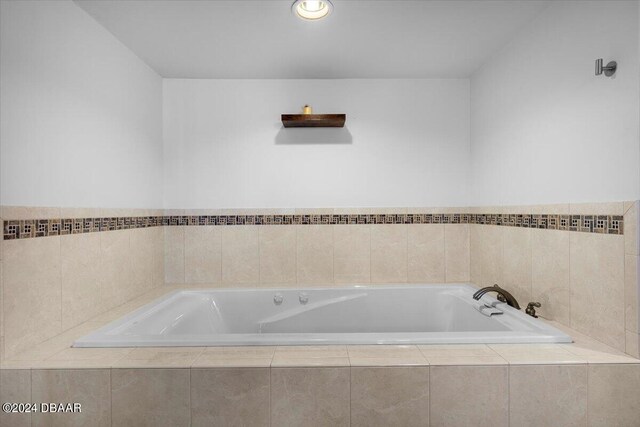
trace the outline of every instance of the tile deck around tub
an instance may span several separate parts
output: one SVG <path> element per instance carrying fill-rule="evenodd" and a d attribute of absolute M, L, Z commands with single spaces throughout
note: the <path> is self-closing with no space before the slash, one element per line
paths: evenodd
<path fill-rule="evenodd" d="M 0 361 L 0 369 L 68 369 L 125 368 L 243 368 L 319 367 L 459 366 L 532 365 L 640 364 L 639 360 L 555 322 L 548 322 L 571 335 L 575 342 L 570 344 L 490 344 L 412 345 L 255 346 L 219 347 L 71 348 L 74 340 L 116 319 L 164 294 L 180 289 L 197 287 L 167 286 L 149 292 L 119 307 L 99 315 L 84 323 L 19 354 L 8 357 Z"/>

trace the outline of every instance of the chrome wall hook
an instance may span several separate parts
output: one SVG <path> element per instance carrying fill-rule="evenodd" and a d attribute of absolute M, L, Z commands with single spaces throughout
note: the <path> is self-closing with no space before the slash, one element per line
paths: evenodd
<path fill-rule="evenodd" d="M 603 60 L 604 59 L 600 58 L 595 61 L 595 76 L 601 75 L 604 71 L 605 76 L 609 77 L 615 74 L 617 67 L 617 61 L 611 61 L 605 66 L 603 66 Z"/>

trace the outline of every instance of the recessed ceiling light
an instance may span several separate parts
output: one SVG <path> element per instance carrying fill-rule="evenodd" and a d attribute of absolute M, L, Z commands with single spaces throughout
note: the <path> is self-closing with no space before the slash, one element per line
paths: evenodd
<path fill-rule="evenodd" d="M 296 0 L 292 6 L 292 12 L 299 17 L 306 20 L 319 20 L 329 15 L 333 11 L 333 6 L 330 0 Z"/>

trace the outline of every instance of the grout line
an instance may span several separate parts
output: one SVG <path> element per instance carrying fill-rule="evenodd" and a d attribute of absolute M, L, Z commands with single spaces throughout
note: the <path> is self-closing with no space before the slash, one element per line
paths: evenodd
<path fill-rule="evenodd" d="M 430 426 L 432 425 L 431 421 L 432 415 L 432 402 L 433 398 L 432 391 L 432 369 L 431 365 L 428 365 L 429 379 L 428 389 L 429 393 L 429 401 L 428 410 L 429 408 L 428 415 L 428 425 Z"/>
<path fill-rule="evenodd" d="M 110 409 L 110 425 L 113 425 L 113 381 L 112 377 L 113 369 L 109 367 L 109 381 L 110 385 L 109 389 Z"/>
<path fill-rule="evenodd" d="M 372 253 L 371 255 L 372 249 L 372 245 L 371 226 L 367 225 L 368 240 L 369 246 L 369 251 L 368 256 L 369 254 L 369 259 L 368 264 L 369 262 L 368 269 L 368 284 L 371 284 L 372 278 Z"/>
<path fill-rule="evenodd" d="M 332 285 L 336 285 L 335 272 L 335 227 L 333 224 L 330 230 L 331 234 L 331 243 L 332 241 L 331 250 L 332 274 L 331 276 L 332 278 Z"/>
<path fill-rule="evenodd" d="M 299 261 L 298 256 L 299 246 L 298 235 L 299 227 L 295 225 L 295 264 L 296 268 L 295 272 L 296 276 L 296 284 L 298 285 L 300 284 L 299 275 Z"/>
<path fill-rule="evenodd" d="M 272 374 L 271 367 L 271 362 L 270 365 L 268 369 L 269 381 L 269 407 L 268 414 L 269 419 L 268 421 L 270 427 L 272 424 L 272 377 L 271 379 Z"/>
<path fill-rule="evenodd" d="M 587 364 L 585 370 L 586 368 L 587 373 L 586 384 L 586 397 L 585 401 L 586 411 L 586 426 L 590 425 L 589 420 L 590 415 L 589 402 L 589 385 L 590 373 L 591 369 L 590 368 L 590 364 Z"/>
<path fill-rule="evenodd" d="M 64 333 L 63 322 L 63 302 L 64 300 L 63 295 L 62 262 L 62 241 L 61 237 L 58 241 L 58 267 L 60 295 L 60 333 Z M 4 291 L 4 282 L 3 284 L 3 293 Z M 3 328 L 5 327 L 3 321 Z M 4 300 L 4 294 L 3 296 L 3 302 Z"/>
<path fill-rule="evenodd" d="M 512 365 L 508 364 L 510 365 L 507 365 L 507 425 L 511 425 L 511 375 Z"/>
<path fill-rule="evenodd" d="M 349 363 L 349 402 L 348 400 L 349 408 L 349 425 L 351 425 L 352 419 L 352 407 L 351 403 L 353 398 L 352 395 L 353 381 L 352 375 L 353 377 L 353 371 L 350 361 Z"/>
<path fill-rule="evenodd" d="M 443 253 L 444 273 L 444 281 L 445 283 L 449 283 L 448 276 L 447 255 L 447 228 L 446 224 L 443 224 L 443 248 L 442 255 Z"/>
<path fill-rule="evenodd" d="M 186 229 L 183 227 L 181 227 L 182 247 L 182 283 L 183 285 L 186 281 Z"/>

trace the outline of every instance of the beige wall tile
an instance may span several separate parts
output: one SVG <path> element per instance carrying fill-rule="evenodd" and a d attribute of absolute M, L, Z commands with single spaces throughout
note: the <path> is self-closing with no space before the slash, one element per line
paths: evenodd
<path fill-rule="evenodd" d="M 271 366 L 274 367 L 309 367 L 350 366 L 348 354 L 346 346 L 278 346 L 275 351 Z"/>
<path fill-rule="evenodd" d="M 204 350 L 202 347 L 141 347 L 135 348 L 113 363 L 113 367 L 124 368 L 162 368 L 181 367 L 188 366 L 195 361 Z"/>
<path fill-rule="evenodd" d="M 222 282 L 222 228 L 215 226 L 194 226 L 184 228 L 184 265 L 185 283 L 192 284 L 217 284 Z"/>
<path fill-rule="evenodd" d="M 430 344 L 428 345 L 419 345 L 418 348 L 427 358 L 436 357 L 452 357 L 456 356 L 460 357 L 483 356 L 494 356 L 498 354 L 485 344 L 452 344 L 434 345 Z"/>
<path fill-rule="evenodd" d="M 259 249 L 258 226 L 231 226 L 222 228 L 222 279 L 223 283 L 234 284 L 255 284 L 259 283 Z"/>
<path fill-rule="evenodd" d="M 105 209 L 99 208 L 73 207 L 59 207 L 60 213 L 60 218 L 79 218 L 102 217 Z"/>
<path fill-rule="evenodd" d="M 399 283 L 406 282 L 408 277 L 407 268 L 407 260 L 408 232 L 407 225 L 373 225 L 371 228 L 371 279 L 373 283 Z"/>
<path fill-rule="evenodd" d="M 445 283 L 445 230 L 443 224 L 412 224 L 407 226 L 408 240 L 407 260 L 408 258 L 408 281 L 416 283 Z"/>
<path fill-rule="evenodd" d="M 111 426 L 111 394 L 110 369 L 60 369 L 56 370 L 33 370 L 32 375 L 32 402 L 38 402 L 81 403 L 81 413 L 56 413 L 52 414 L 38 413 L 33 414 L 33 426 L 84 426 L 88 425 L 95 426 Z"/>
<path fill-rule="evenodd" d="M 625 255 L 625 282 L 624 291 L 625 313 L 625 328 L 630 331 L 635 332 L 640 332 L 640 323 L 638 307 L 638 301 L 640 294 L 639 274 L 638 269 L 640 265 L 638 256 L 632 255 Z"/>
<path fill-rule="evenodd" d="M 481 266 L 482 242 L 481 225 L 473 224 L 469 224 L 470 248 L 470 282 L 480 287 L 481 281 Z"/>
<path fill-rule="evenodd" d="M 132 284 L 134 288 L 133 296 L 138 295 L 147 291 L 153 288 L 154 248 L 153 229 L 149 228 L 142 228 L 140 229 L 133 229 L 129 231 L 130 237 L 130 247 L 132 270 Z"/>
<path fill-rule="evenodd" d="M 270 370 L 266 368 L 242 368 L 238 369 L 228 368 L 216 369 L 191 369 L 191 426 L 270 426 L 269 408 L 270 390 Z"/>
<path fill-rule="evenodd" d="M 511 205 L 507 206 L 502 206 L 500 210 L 500 213 L 505 214 L 530 214 L 533 208 L 531 205 Z"/>
<path fill-rule="evenodd" d="M 507 364 L 507 362 L 501 357 L 496 354 L 495 355 L 481 356 L 459 356 L 455 355 L 443 357 L 444 356 L 428 356 L 429 366 L 478 366 L 501 365 Z"/>
<path fill-rule="evenodd" d="M 372 357 L 377 358 L 392 358 L 415 357 L 421 357 L 422 355 L 417 346 L 411 345 L 348 345 L 347 349 L 349 357 L 358 358 L 368 358 Z"/>
<path fill-rule="evenodd" d="M 76 363 L 76 367 L 84 367 L 88 364 L 98 363 L 102 363 L 104 367 L 111 367 L 111 365 L 133 350 L 130 348 L 86 348 L 68 347 L 61 351 L 54 354 L 46 359 L 49 362 L 58 361 L 63 362 Z"/>
<path fill-rule="evenodd" d="M 408 212 L 408 208 L 404 207 L 372 207 L 371 209 L 371 213 L 374 214 L 407 214 Z"/>
<path fill-rule="evenodd" d="M 633 332 L 629 331 L 625 331 L 625 352 L 630 355 L 636 358 L 640 358 L 640 334 Z"/>
<path fill-rule="evenodd" d="M 271 226 L 259 226 L 259 233 L 260 278 L 261 284 L 270 284 L 279 286 L 287 284 L 292 285 L 296 283 L 296 226 L 282 225 L 275 225 Z"/>
<path fill-rule="evenodd" d="M 468 282 L 470 279 L 470 226 L 467 224 L 445 224 L 445 281 L 449 283 L 456 282 Z"/>
<path fill-rule="evenodd" d="M 14 354 L 45 340 L 61 332 L 61 283 L 60 236 L 6 241 L 3 247 L 5 252 L 3 262 L 3 310 L 5 334 L 4 338 L 5 354 Z"/>
<path fill-rule="evenodd" d="M 188 227 L 168 226 L 164 227 L 164 259 L 165 283 L 170 284 L 181 284 L 185 283 L 185 256 L 184 252 L 185 230 Z"/>
<path fill-rule="evenodd" d="M 0 362 L 4 357 L 4 325 L 3 321 L 4 313 L 4 301 L 3 297 L 4 293 L 3 278 L 3 263 L 0 259 Z"/>
<path fill-rule="evenodd" d="M 351 426 L 373 427 L 378 426 L 429 426 L 429 367 L 405 367 L 361 368 L 357 367 L 351 369 Z"/>
<path fill-rule="evenodd" d="M 334 241 L 334 277 L 335 283 L 369 283 L 371 274 L 370 270 L 371 262 L 371 225 L 333 225 Z"/>
<path fill-rule="evenodd" d="M 627 201 L 623 201 L 623 210 L 625 214 L 626 214 L 628 210 L 632 207 L 632 205 L 639 201 L 636 200 L 625 200 Z"/>
<path fill-rule="evenodd" d="M 430 413 L 431 426 L 472 426 L 476 427 L 487 426 L 495 427 L 508 425 L 508 366 L 431 366 L 430 373 L 431 402 Z"/>
<path fill-rule="evenodd" d="M 62 312 L 62 329 L 66 330 L 81 323 L 98 314 L 96 307 L 107 309 L 102 303 L 102 295 L 100 291 L 100 233 L 87 233 L 83 234 L 62 236 L 61 240 Z"/>
<path fill-rule="evenodd" d="M 584 356 L 575 354 L 569 351 L 563 346 L 555 344 L 492 344 L 488 346 L 512 365 L 526 365 L 549 364 L 583 364 L 587 362 Z"/>
<path fill-rule="evenodd" d="M 0 402 L 3 403 L 7 402 L 20 403 L 32 402 L 31 395 L 31 371 L 28 369 L 20 370 L 0 369 Z M 31 414 L 27 413 L 6 413 L 0 410 L 0 424 L 4 427 L 31 427 Z"/>
<path fill-rule="evenodd" d="M 640 240 L 638 237 L 639 227 L 638 223 L 639 219 L 638 213 L 639 201 L 635 201 L 625 210 L 624 219 L 624 228 L 625 250 L 625 254 L 632 255 L 640 255 Z"/>
<path fill-rule="evenodd" d="M 587 417 L 587 365 L 531 365 L 527 366 L 510 366 L 509 386 L 510 392 L 510 425 L 526 427 L 551 426 L 561 426 L 566 427 L 586 425 Z"/>
<path fill-rule="evenodd" d="M 188 426 L 190 422 L 190 369 L 112 369 L 111 373 L 112 379 L 112 421 L 114 426 L 145 426 L 162 427 Z"/>
<path fill-rule="evenodd" d="M 487 345 L 481 344 L 460 344 L 456 345 L 424 345 L 418 346 L 431 366 L 438 365 L 504 365 L 508 363 Z"/>
<path fill-rule="evenodd" d="M 526 228 L 508 227 L 504 227 L 503 234 L 503 279 L 502 286 L 514 295 L 522 307 L 526 307 L 526 304 L 531 301 L 532 289 L 531 283 L 532 273 L 532 260 L 531 229 Z"/>
<path fill-rule="evenodd" d="M 130 247 L 130 230 L 119 230 L 100 233 L 101 242 L 100 267 L 101 311 L 117 306 L 127 301 L 136 294 L 133 284 L 132 254 Z"/>
<path fill-rule="evenodd" d="M 294 211 L 295 214 L 303 215 L 306 214 L 310 215 L 314 215 L 333 214 L 334 212 L 334 208 L 326 208 L 320 207 L 316 208 L 310 207 L 306 207 L 308 208 L 295 208 Z"/>
<path fill-rule="evenodd" d="M 555 320 L 566 325 L 570 324 L 571 307 L 570 276 L 569 270 L 570 266 L 570 232 L 566 231 L 531 229 L 532 251 L 532 300 L 542 303 L 542 307 L 537 310 L 540 315 L 548 319 Z"/>
<path fill-rule="evenodd" d="M 271 368 L 271 425 L 280 427 L 293 426 L 348 426 L 350 422 L 350 368 Z"/>
<path fill-rule="evenodd" d="M 505 207 L 503 206 L 477 206 L 474 208 L 475 212 L 475 213 L 492 214 L 499 214 L 504 213 Z"/>
<path fill-rule="evenodd" d="M 437 207 L 421 207 L 412 207 L 402 208 L 402 210 L 397 213 L 416 214 L 444 214 L 465 213 L 469 213 L 471 208 L 464 206 L 459 206 Z"/>
<path fill-rule="evenodd" d="M 481 245 L 480 254 L 481 286 L 490 286 L 495 284 L 502 285 L 503 281 L 503 227 L 487 225 L 480 225 Z"/>
<path fill-rule="evenodd" d="M 39 219 L 51 219 L 60 218 L 60 208 L 56 207 L 36 207 L 14 206 L 2 206 L 0 215 L 5 220 L 16 220 Z"/>
<path fill-rule="evenodd" d="M 151 238 L 153 243 L 152 264 L 152 281 L 153 287 L 163 286 L 165 282 L 164 261 L 164 227 L 153 227 L 151 230 L 152 236 Z"/>
<path fill-rule="evenodd" d="M 333 211 L 334 214 L 343 215 L 351 215 L 364 214 L 368 214 L 372 213 L 372 208 L 368 207 L 341 207 L 339 208 L 334 208 Z"/>
<path fill-rule="evenodd" d="M 580 203 L 570 204 L 570 214 L 585 215 L 624 215 L 624 204 L 621 200 L 621 202 L 588 203 Z"/>
<path fill-rule="evenodd" d="M 212 367 L 261 367 L 270 368 L 275 348 L 276 347 L 264 346 L 247 346 L 243 347 L 207 347 L 192 364 L 192 368 L 197 367 L 205 368 Z"/>
<path fill-rule="evenodd" d="M 532 214 L 545 214 L 568 215 L 570 212 L 570 204 L 546 204 L 544 205 L 533 205 L 529 207 L 529 212 Z"/>
<path fill-rule="evenodd" d="M 284 368 L 286 367 L 291 368 L 295 367 L 302 368 L 317 367 L 315 368 L 324 367 L 350 367 L 350 359 L 347 357 L 311 357 L 307 358 L 303 357 L 299 358 L 295 358 L 285 357 L 280 354 L 275 354 L 271 362 L 271 368 Z"/>
<path fill-rule="evenodd" d="M 306 284 L 321 283 L 325 283 L 329 284 L 333 283 L 333 227 L 325 225 L 296 226 L 297 240 L 297 282 L 302 285 Z"/>
<path fill-rule="evenodd" d="M 613 426 L 621 427 L 626 426 L 638 426 L 640 410 L 640 364 L 634 364 L 606 365 L 589 365 L 588 388 L 588 417 L 590 426 L 600 426 L 604 427 Z"/>
<path fill-rule="evenodd" d="M 570 272 L 571 294 L 571 327 L 618 349 L 624 351 L 624 326 L 625 322 L 624 283 L 624 239 L 620 236 L 573 232 L 570 237 Z"/>

